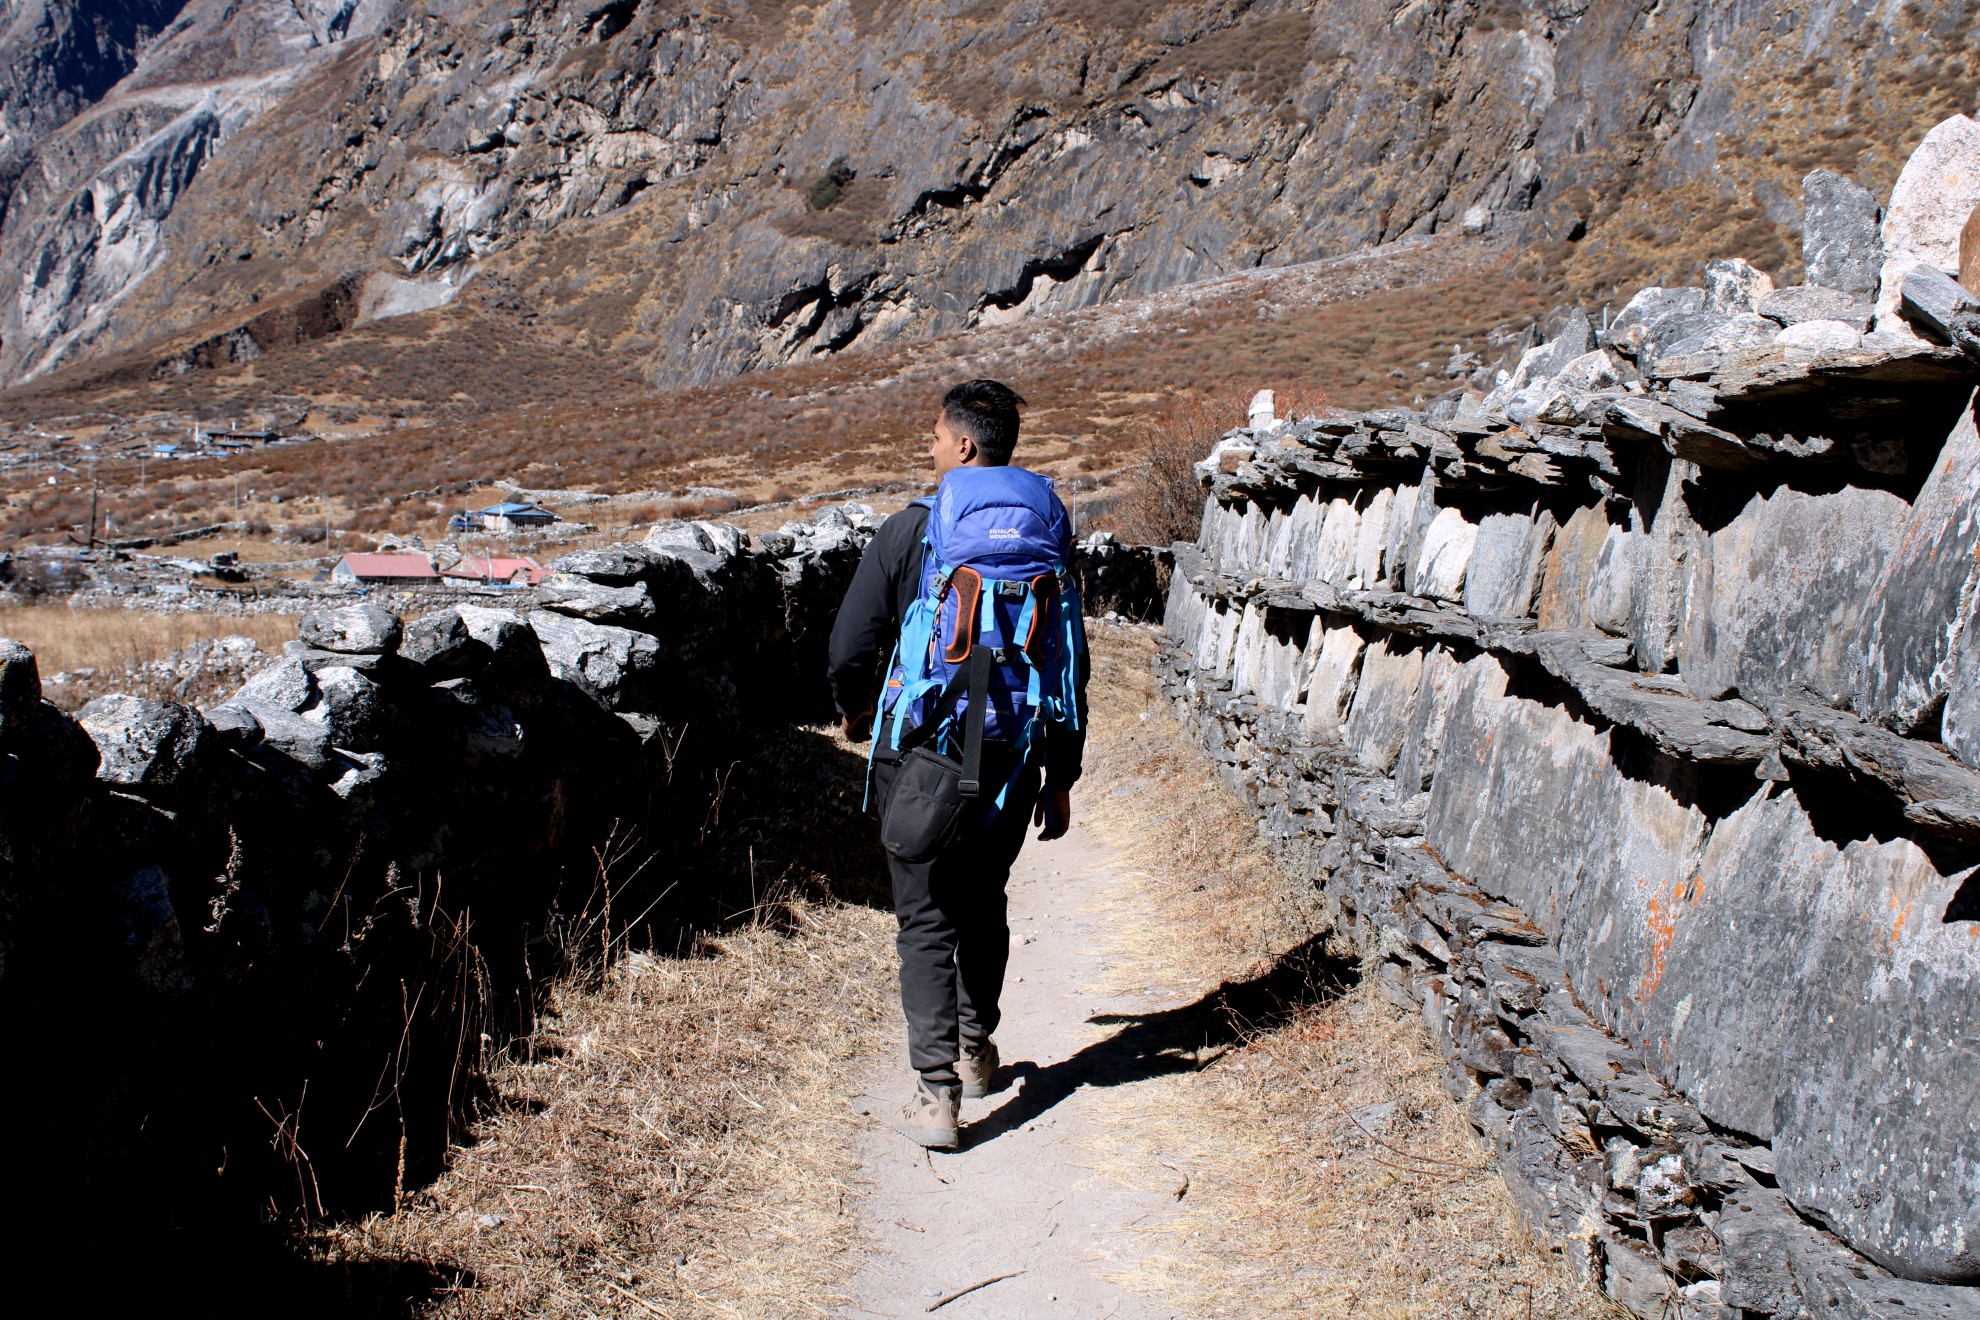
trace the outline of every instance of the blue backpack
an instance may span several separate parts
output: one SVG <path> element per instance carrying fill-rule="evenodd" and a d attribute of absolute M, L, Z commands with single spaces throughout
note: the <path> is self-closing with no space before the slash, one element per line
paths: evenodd
<path fill-rule="evenodd" d="M 962 752 L 961 796 L 978 796 L 981 743 L 987 737 L 1014 743 L 1019 771 L 1043 751 L 1043 728 L 1048 722 L 1080 728 L 1078 669 L 1084 643 L 1077 588 L 1070 565 L 1071 522 L 1049 479 L 1022 468 L 961 467 L 945 475 L 929 508 L 919 592 L 903 620 L 873 728 L 875 744 L 885 721 L 891 721 L 892 744 L 904 755 L 924 743 Z M 1011 780 L 995 793 L 1000 809 Z"/>

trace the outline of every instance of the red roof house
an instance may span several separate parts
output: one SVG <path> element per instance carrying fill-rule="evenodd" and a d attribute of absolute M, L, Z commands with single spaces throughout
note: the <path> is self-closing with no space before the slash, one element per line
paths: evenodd
<path fill-rule="evenodd" d="M 330 573 L 333 581 L 373 583 L 401 583 L 437 580 L 438 576 L 431 561 L 423 555 L 412 554 L 351 553 L 342 557 Z"/>
<path fill-rule="evenodd" d="M 455 582 L 494 583 L 519 586 L 536 585 L 548 573 L 532 559 L 525 557 L 498 557 L 468 557 L 441 571 L 441 576 Z"/>

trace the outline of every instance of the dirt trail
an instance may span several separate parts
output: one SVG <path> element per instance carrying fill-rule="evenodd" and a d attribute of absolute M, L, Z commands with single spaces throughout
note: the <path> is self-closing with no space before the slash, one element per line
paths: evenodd
<path fill-rule="evenodd" d="M 1116 1020 L 1155 1009 L 1147 991 L 1127 999 L 1094 993 L 1108 945 L 1094 910 L 1117 886 L 1113 852 L 1098 835 L 1079 825 L 1053 845 L 1029 841 L 1010 879 L 1012 951 L 998 1040 L 1005 1063 L 1005 1089 L 983 1100 L 964 1101 L 964 1147 L 958 1154 L 924 1153 L 880 1122 L 898 1105 L 909 1083 L 902 1051 L 892 1054 L 855 1105 L 876 1119 L 859 1141 L 858 1156 L 870 1186 L 857 1210 L 877 1247 L 852 1284 L 844 1316 L 918 1316 L 939 1299 L 999 1275 L 1023 1271 L 940 1307 L 947 1320 L 1046 1317 L 1164 1320 L 1175 1313 L 1108 1280 L 1139 1255 L 1138 1235 L 1174 1214 L 1182 1176 L 1157 1167 L 1128 1187 L 1095 1171 L 1092 1145 L 1101 1125 L 1101 1088 L 1132 1086 L 1176 1070 L 1177 1056 L 1137 1050 Z"/>

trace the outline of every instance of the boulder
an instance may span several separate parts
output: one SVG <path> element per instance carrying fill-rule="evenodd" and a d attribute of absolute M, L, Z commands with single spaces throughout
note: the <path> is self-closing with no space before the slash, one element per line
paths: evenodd
<path fill-rule="evenodd" d="M 363 789 L 383 778 L 387 769 L 387 762 L 383 754 L 338 749 L 335 755 L 334 772 L 327 785 L 332 794 L 344 799 L 352 799 Z"/>
<path fill-rule="evenodd" d="M 29 789 L 33 794 L 21 794 L 17 800 L 34 801 L 34 794 L 51 794 L 59 798 L 79 793 L 93 780 L 101 756 L 92 738 L 74 720 L 44 699 L 25 711 L 9 741 L 12 750 L 0 760 L 0 774 L 5 774 L 9 761 L 24 766 L 32 777 L 9 787 L 13 789 Z"/>
<path fill-rule="evenodd" d="M 1906 735 L 1917 731 L 1937 714 L 1948 693 L 1964 616 L 1973 603 L 1976 585 L 1976 550 L 1980 548 L 1980 437 L 1970 402 L 1945 444 L 1912 509 L 1894 553 L 1868 593 L 1862 621 L 1850 642 L 1851 701 L 1857 713 Z"/>
<path fill-rule="evenodd" d="M 1804 177 L 1803 258 L 1808 283 L 1841 293 L 1866 304 L 1875 298 L 1884 250 L 1879 228 L 1883 213 L 1874 196 L 1847 176 L 1823 167 Z"/>
<path fill-rule="evenodd" d="M 230 704 L 240 704 L 252 711 L 269 710 L 287 713 L 300 712 L 315 698 L 315 683 L 301 661 L 293 657 L 287 657 L 252 677 L 230 700 Z"/>
<path fill-rule="evenodd" d="M 204 713 L 209 725 L 209 735 L 219 747 L 234 750 L 242 750 L 260 741 L 263 733 L 260 723 L 250 711 L 238 704 L 222 704 Z"/>
<path fill-rule="evenodd" d="M 713 556 L 719 564 L 747 551 L 750 543 L 748 532 L 732 525 L 702 521 L 655 524 L 643 542 L 647 548 L 671 554 L 687 552 Z M 857 512 L 869 520 L 873 512 L 863 504 L 824 508 L 814 515 L 813 526 L 820 529 L 854 530 L 853 512 Z"/>
<path fill-rule="evenodd" d="M 1595 347 L 1595 337 L 1585 313 L 1577 309 L 1567 316 L 1554 337 L 1523 352 L 1513 372 L 1498 383 L 1481 405 L 1488 412 L 1502 411 L 1514 396 L 1544 385 L 1576 360 L 1585 356 Z M 1398 418 L 1398 427 L 1408 426 L 1408 417 Z"/>
<path fill-rule="evenodd" d="M 1514 680 L 1505 662 L 1486 655 L 1466 668 L 1444 729 L 1424 824 L 1426 842 L 1447 869 L 1528 914 L 1557 943 L 1577 995 L 1607 1028 L 1626 1034 L 1643 978 L 1655 963 L 1659 905 L 1696 872 L 1709 820 L 1698 804 L 1692 775 L 1671 759 L 1642 751 L 1615 730 Z"/>
<path fill-rule="evenodd" d="M 299 631 L 301 640 L 313 648 L 338 653 L 380 655 L 393 653 L 398 649 L 402 636 L 401 622 L 395 615 L 376 605 L 368 603 L 309 613 L 303 618 Z"/>
<path fill-rule="evenodd" d="M 1466 520 L 1458 509 L 1439 509 L 1422 538 L 1411 580 L 1411 591 L 1417 595 L 1454 602 L 1462 601 L 1465 577 L 1478 536 L 1478 527 Z"/>
<path fill-rule="evenodd" d="M 233 709 L 241 710 L 260 730 L 260 744 L 314 771 L 330 768 L 336 761 L 330 750 L 330 731 L 322 721 L 304 718 L 301 712 L 317 698 L 315 678 L 298 658 L 287 657 L 253 677 L 242 689 L 213 712 L 212 718 L 238 728 L 243 722 Z"/>
<path fill-rule="evenodd" d="M 1603 390 L 1615 386 L 1620 380 L 1616 365 L 1605 350 L 1595 349 L 1569 360 L 1556 375 L 1556 380 L 1563 385 L 1585 391 Z"/>
<path fill-rule="evenodd" d="M 1579 420 L 1586 396 L 1584 392 L 1567 387 L 1552 379 L 1544 379 L 1511 397 L 1505 404 L 1505 415 L 1523 426 L 1541 425 L 1572 426 Z"/>
<path fill-rule="evenodd" d="M 492 654 L 488 647 L 475 640 L 458 610 L 448 609 L 425 616 L 408 625 L 399 652 L 400 656 L 421 666 L 430 679 L 442 679 L 473 673 L 487 663 Z"/>
<path fill-rule="evenodd" d="M 36 659 L 31 649 L 16 640 L 0 638 L 0 739 L 4 739 L 21 727 L 41 701 L 41 687 Z"/>
<path fill-rule="evenodd" d="M 1358 683 L 1361 659 L 1367 643 L 1360 631 L 1339 616 L 1315 615 L 1302 666 L 1307 674 L 1307 695 L 1304 728 L 1310 741 L 1337 738 Z"/>
<path fill-rule="evenodd" d="M 1735 315 L 1703 337 L 1704 351 L 1737 352 L 1764 347 L 1771 343 L 1779 329 L 1774 322 L 1751 311 L 1745 311 Z"/>
<path fill-rule="evenodd" d="M 1903 277 L 1920 263 L 1950 272 L 1959 269 L 1961 228 L 1980 200 L 1980 124 L 1965 115 L 1956 115 L 1935 126 L 1909 158 L 1896 183 L 1883 220 L 1881 234 L 1885 257 L 1881 270 L 1876 308 L 1878 329 L 1900 328 L 1898 313 Z"/>
<path fill-rule="evenodd" d="M 557 558 L 549 566 L 553 573 L 576 575 L 610 586 L 625 586 L 637 582 L 652 570 L 654 557 L 644 546 L 622 543 L 600 548 L 582 550 Z M 701 548 L 697 539 L 695 548 Z"/>
<path fill-rule="evenodd" d="M 312 647 L 301 641 L 291 641 L 284 644 L 283 656 L 296 659 L 312 672 L 324 667 L 346 667 L 358 669 L 368 674 L 376 674 L 383 669 L 389 657 L 377 654 L 335 652 Z"/>
<path fill-rule="evenodd" d="M 1790 352 L 1812 355 L 1824 353 L 1852 353 L 1862 346 L 1863 335 L 1850 324 L 1836 320 L 1812 320 L 1794 324 L 1780 331 L 1774 341 L 1777 346 Z"/>
<path fill-rule="evenodd" d="M 341 751 L 366 752 L 374 751 L 385 735 L 387 708 L 378 684 L 353 667 L 323 667 L 313 672 L 318 691 L 317 700 L 301 714 L 304 718 L 320 724 L 326 731 L 329 743 Z"/>
<path fill-rule="evenodd" d="M 1557 371 L 1568 362 L 1587 353 L 1597 346 L 1597 336 L 1593 323 L 1585 311 L 1577 307 L 1571 309 L 1564 315 L 1550 335 L 1549 341 L 1554 355 L 1548 366 L 1551 371 Z"/>
<path fill-rule="evenodd" d="M 1751 697 L 1769 697 L 1799 687 L 1833 702 L 1845 700 L 1850 690 L 1850 642 L 1865 607 L 1865 584 L 1875 582 L 1899 544 L 1910 510 L 1901 498 L 1888 492 L 1848 486 L 1824 496 L 1784 488 L 1751 497 L 1739 513 L 1711 534 L 1701 564 L 1679 656 L 1679 669 L 1695 696 L 1712 699 L 1736 691 Z"/>
<path fill-rule="evenodd" d="M 1809 1314 L 1824 1320 L 1887 1320 L 1896 1315 L 1908 1320 L 1980 1320 L 1980 1293 L 1970 1286 L 1951 1286 L 1870 1275 L 1852 1262 L 1832 1262 L 1810 1253 L 1794 1253 L 1789 1258 L 1800 1293 L 1809 1305 Z"/>
<path fill-rule="evenodd" d="M 1553 514 L 1543 511 L 1538 519 L 1523 513 L 1491 513 L 1479 521 L 1474 547 L 1466 571 L 1461 599 L 1467 611 L 1477 618 L 1510 618 L 1526 616 L 1531 609 L 1541 567 L 1554 526 Z"/>
<path fill-rule="evenodd" d="M 1343 733 L 1344 740 L 1365 766 L 1384 775 L 1394 766 L 1408 731 L 1423 670 L 1424 650 L 1400 637 L 1383 636 L 1365 652 L 1355 693 Z"/>
<path fill-rule="evenodd" d="M 1927 266 L 1917 266 L 1905 276 L 1901 288 L 1901 312 L 1907 320 L 1936 340 L 1957 345 L 1971 352 L 1980 349 L 1980 297 L 1940 270 Z"/>
<path fill-rule="evenodd" d="M 1599 630 L 1614 636 L 1628 636 L 1636 595 L 1636 572 L 1643 557 L 1636 544 L 1641 535 L 1633 525 L 1612 525 L 1607 528 L 1604 541 L 1593 563 L 1586 594 L 1587 621 Z"/>
<path fill-rule="evenodd" d="M 1777 289 L 1760 300 L 1758 314 L 1783 327 L 1811 321 L 1843 321 L 1860 332 L 1867 330 L 1874 310 L 1869 301 L 1836 289 L 1810 284 Z"/>
<path fill-rule="evenodd" d="M 1739 258 L 1713 260 L 1706 265 L 1704 274 L 1708 309 L 1729 316 L 1753 312 L 1759 300 L 1774 288 L 1772 277 Z"/>
<path fill-rule="evenodd" d="M 1248 404 L 1246 426 L 1255 431 L 1269 429 L 1277 425 L 1275 393 L 1272 389 L 1262 389 L 1255 392 Z"/>
<path fill-rule="evenodd" d="M 637 707 L 648 695 L 644 686 L 657 669 L 660 655 L 659 642 L 651 635 L 548 612 L 532 613 L 528 624 L 534 631 L 552 675 L 575 684 L 608 708 Z"/>
<path fill-rule="evenodd" d="M 1678 316 L 1695 317 L 1707 311 L 1707 292 L 1702 288 L 1687 287 L 1667 288 L 1654 286 L 1638 291 L 1613 320 L 1604 335 L 1604 345 L 1629 357 L 1641 358 L 1658 327 Z"/>
<path fill-rule="evenodd" d="M 544 608 L 600 624 L 639 625 L 652 623 L 657 612 L 650 590 L 644 581 L 614 588 L 570 573 L 553 573 L 539 585 L 538 594 Z"/>
<path fill-rule="evenodd" d="M 188 774 L 206 734 L 206 722 L 196 708 L 119 694 L 96 699 L 83 707 L 76 719 L 96 745 L 100 758 L 97 775 L 101 781 L 131 788 L 162 788 L 176 784 Z"/>
<path fill-rule="evenodd" d="M 1463 211 L 1459 219 L 1460 232 L 1468 236 L 1480 236 L 1490 231 L 1494 215 L 1486 206 L 1474 204 Z"/>
<path fill-rule="evenodd" d="M 1771 345 L 1780 328 L 1776 323 L 1749 311 L 1743 311 L 1728 318 L 1704 317 L 1686 324 L 1696 326 L 1680 340 L 1659 344 L 1656 353 L 1660 370 L 1664 361 L 1687 358 L 1695 355 L 1736 353 Z"/>
<path fill-rule="evenodd" d="M 1805 1260 L 1818 1260 L 1824 1265 L 1861 1267 L 1861 1262 L 1797 1214 L 1778 1191 L 1748 1184 L 1726 1198 L 1715 1229 L 1725 1264 L 1721 1277 L 1723 1302 L 1738 1315 L 1805 1317 L 1833 1320 L 1833 1312 L 1806 1306 L 1795 1266 Z"/>
<path fill-rule="evenodd" d="M 1682 356 L 1686 345 L 1707 343 L 1726 326 L 1730 318 L 1713 311 L 1708 310 L 1695 313 L 1679 313 L 1661 320 L 1644 332 L 1641 346 L 1636 355 L 1638 363 L 1649 364 L 1654 368 L 1662 359 Z"/>
<path fill-rule="evenodd" d="M 1941 919 L 1966 879 L 1907 838 L 1852 837 L 1795 793 L 1764 785 L 1716 827 L 1680 903 L 1665 908 L 1659 950 L 1632 972 L 1611 968 L 1637 1013 L 1628 1034 L 1655 1044 L 1657 1067 L 1717 1124 L 1771 1141 L 1780 1191 L 1859 1251 L 1908 1278 L 1956 1281 L 1980 1276 L 1980 1203 L 1969 1193 L 1980 1173 L 1980 1150 L 1972 1139 L 1980 1096 L 1960 1079 L 1970 1066 L 1964 1046 L 1980 1019 L 1980 952 L 1969 921 Z"/>
<path fill-rule="evenodd" d="M 490 689 L 521 708 L 530 709 L 543 697 L 551 672 L 533 626 L 513 611 L 461 605 L 457 612 L 471 640 L 486 648 L 490 654 L 485 668 L 479 673 Z"/>

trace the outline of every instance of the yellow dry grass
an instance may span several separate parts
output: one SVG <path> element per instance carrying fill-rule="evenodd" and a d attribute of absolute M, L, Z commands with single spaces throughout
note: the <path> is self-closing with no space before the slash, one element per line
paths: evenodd
<path fill-rule="evenodd" d="M 785 899 L 778 924 L 737 928 L 683 957 L 626 956 L 599 987 L 559 986 L 545 1030 L 489 1079 L 499 1100 L 440 1178 L 395 1212 L 320 1233 L 316 1250 L 348 1261 L 424 1261 L 455 1281 L 421 1312 L 476 1320 L 496 1316 L 782 1317 L 832 1313 L 865 1240 L 852 1208 L 858 1118 L 845 1101 L 894 1040 L 892 919 L 873 908 Z M 1111 1091 L 1094 1168 L 1131 1181 L 1166 1163 L 1189 1180 L 1179 1216 L 1152 1232 L 1120 1280 L 1183 1316 L 1567 1317 L 1609 1313 L 1527 1234 L 1489 1156 L 1438 1083 L 1442 1066 L 1415 1022 L 1364 987 L 1252 1032 L 1205 1069 Z M 1092 750 L 1078 805 L 1121 853 L 1107 975 L 1124 985 L 1215 985 L 1253 975 L 1327 926 L 1318 893 L 1258 846 L 1250 817 L 1172 720 L 1148 672 L 1149 633 L 1096 629 Z"/>
<path fill-rule="evenodd" d="M 1158 1294 L 1176 1313 L 1193 1316 L 1560 1317 L 1617 1314 L 1525 1230 L 1491 1155 L 1441 1086 L 1443 1065 L 1417 1021 L 1383 999 L 1370 979 L 1334 999 L 1294 1010 L 1287 1022 L 1252 1033 L 1207 1068 L 1113 1091 L 1101 1164 L 1124 1174 L 1167 1163 L 1188 1177 L 1182 1213 L 1149 1235 L 1148 1252 L 1119 1281 Z M 1173 720 L 1149 669 L 1152 634 L 1114 631 L 1095 637 L 1095 685 L 1111 698 L 1095 704 L 1089 777 L 1082 794 L 1090 819 L 1123 856 L 1109 978 L 1123 986 L 1196 983 L 1207 989 L 1262 972 L 1281 954 L 1328 928 L 1313 884 L 1271 857 L 1257 840 L 1252 812 L 1214 779 L 1208 759 Z"/>
<path fill-rule="evenodd" d="M 297 616 L 280 614 L 226 615 L 190 611 L 166 613 L 116 609 L 75 609 L 64 602 L 0 607 L 0 635 L 25 643 L 36 653 L 38 669 L 44 675 L 87 667 L 107 676 L 129 672 L 199 642 L 237 634 L 253 638 L 264 650 L 279 651 L 283 643 L 296 637 Z"/>
<path fill-rule="evenodd" d="M 503 1103 L 475 1129 L 475 1144 L 454 1151 L 448 1172 L 400 1209 L 324 1235 L 319 1249 L 344 1259 L 426 1261 L 459 1280 L 423 1313 L 455 1317 L 542 1316 L 782 1317 L 827 1313 L 860 1230 L 846 1212 L 856 1118 L 846 1101 L 891 1023 L 891 918 L 870 908 L 789 901 L 782 929 L 759 925 L 726 933 L 685 958 L 628 955 L 594 991 L 566 984 L 555 992 L 549 1026 L 527 1055 L 500 1065 L 490 1081 Z"/>

